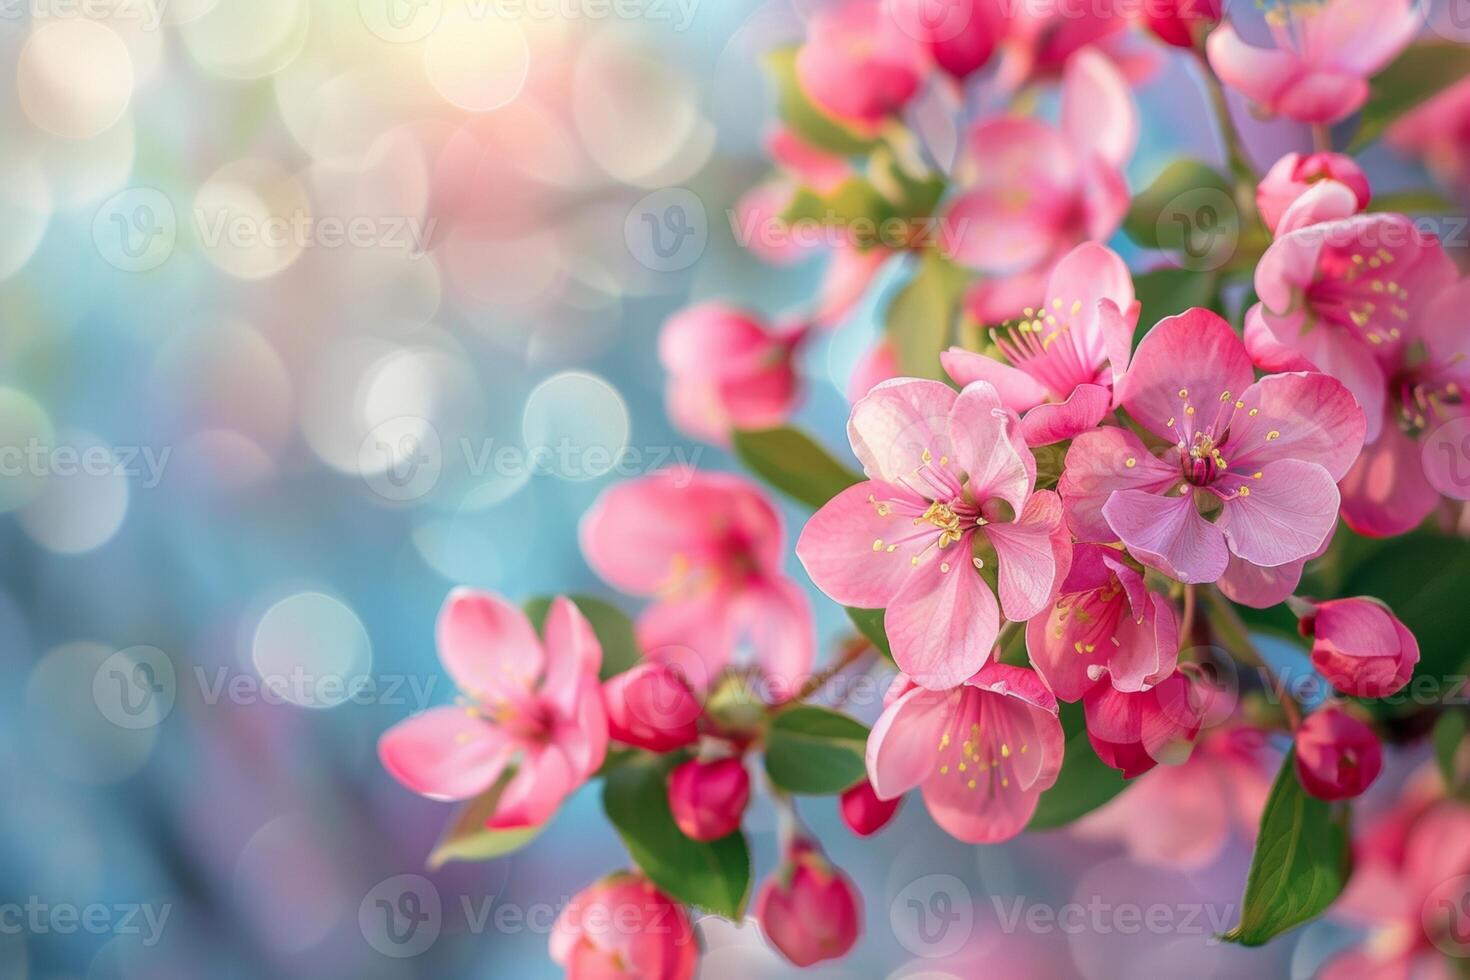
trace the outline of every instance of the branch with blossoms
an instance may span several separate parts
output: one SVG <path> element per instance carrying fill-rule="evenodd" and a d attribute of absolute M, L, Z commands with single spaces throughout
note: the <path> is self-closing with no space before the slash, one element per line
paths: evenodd
<path fill-rule="evenodd" d="M 851 615 L 852 634 L 820 669 L 808 594 L 785 570 L 788 540 L 778 509 L 757 482 L 735 474 L 674 469 L 612 486 L 582 519 L 582 552 L 606 584 L 647 602 L 633 620 L 602 600 L 563 596 L 518 607 L 500 595 L 458 590 L 441 612 L 437 646 L 463 700 L 407 720 L 382 737 L 383 766 L 413 792 L 462 804 L 430 862 L 491 859 L 527 845 L 573 791 L 594 780 L 633 865 L 592 885 L 558 922 L 550 951 L 572 976 L 692 977 L 698 959 L 690 908 L 738 920 L 751 910 L 771 945 L 800 967 L 847 954 L 860 936 L 861 898 L 799 818 L 799 798 L 835 795 L 854 834 L 878 833 L 912 791 L 943 831 L 977 846 L 1059 826 L 1123 841 L 1139 860 L 1190 867 L 1211 861 L 1237 829 L 1256 844 L 1231 941 L 1255 947 L 1327 912 L 1349 911 L 1376 931 L 1327 965 L 1325 976 L 1412 975 L 1459 951 L 1470 871 L 1470 776 L 1460 696 L 1470 645 L 1452 623 L 1470 557 L 1464 501 L 1470 498 L 1470 283 L 1419 215 L 1455 212 L 1438 190 L 1385 196 L 1351 153 L 1384 142 L 1418 154 L 1461 195 L 1468 175 L 1426 133 L 1464 111 L 1470 49 L 1427 37 L 1421 7 L 1406 0 L 1317 0 L 1265 5 L 1263 23 L 1223 22 L 1217 0 L 1069 7 L 1018 0 L 955 0 L 936 12 L 921 0 L 836 0 L 811 14 L 799 45 L 770 53 L 782 124 L 769 141 L 776 172 L 741 201 L 734 222 L 759 257 L 780 264 L 831 248 L 820 296 L 776 327 L 730 303 L 703 303 L 670 319 L 659 338 L 670 416 L 688 433 L 729 448 L 759 478 L 812 511 L 793 547 L 812 584 Z M 846 461 L 788 423 L 803 395 L 800 357 L 877 289 L 887 289 L 885 333 L 853 374 Z M 1134 92 L 1169 57 L 1196 74 L 1226 167 L 1180 159 L 1135 194 L 1125 177 L 1141 135 Z M 1296 122 L 1316 146 L 1260 168 L 1231 111 L 1231 95 L 1259 114 Z M 1434 760 L 1377 822 L 1352 823 L 1352 802 L 1422 743 Z M 780 811 L 781 860 L 757 887 L 744 825 L 752 796 L 762 792 Z M 877 673 L 892 677 L 872 727 L 842 709 L 847 686 Z M 1201 793 L 1219 802 L 1201 824 Z M 1142 257 L 1133 269 L 1108 242 Z"/>

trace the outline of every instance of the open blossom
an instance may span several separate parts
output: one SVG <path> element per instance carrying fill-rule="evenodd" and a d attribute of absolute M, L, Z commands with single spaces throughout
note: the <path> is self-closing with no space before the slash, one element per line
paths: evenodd
<path fill-rule="evenodd" d="M 873 128 L 887 116 L 902 108 L 919 89 L 924 53 L 917 39 L 902 29 L 898 21 L 886 11 L 887 0 L 839 0 L 816 11 L 809 20 L 807 39 L 797 56 L 797 76 L 804 91 L 816 106 L 833 116 L 866 129 Z"/>
<path fill-rule="evenodd" d="M 677 663 L 697 687 L 713 678 L 740 655 L 749 655 L 769 677 L 786 684 L 796 683 L 809 672 L 814 652 L 811 606 L 801 588 L 781 570 L 786 540 L 782 520 L 762 489 L 740 476 L 675 467 L 613 486 L 586 512 L 581 527 L 582 548 L 589 563 L 602 578 L 627 593 L 658 597 L 636 622 L 639 642 L 651 660 Z"/>
<path fill-rule="evenodd" d="M 386 770 L 409 789 L 437 800 L 464 800 L 480 795 L 508 775 L 495 812 L 486 825 L 496 828 L 538 827 L 603 763 L 609 738 L 598 677 L 602 654 L 600 644 L 584 616 L 570 600 L 558 596 L 547 613 L 544 644 L 522 611 L 496 595 L 460 588 L 450 595 L 439 618 L 437 631 L 440 660 L 464 696 L 465 704 L 435 708 L 392 727 L 379 741 L 379 755 Z"/>
<path fill-rule="evenodd" d="M 613 874 L 583 890 L 566 905 L 554 925 L 550 941 L 551 958 L 565 969 L 570 980 L 693 980 L 697 966 L 698 948 L 687 911 L 638 873 Z"/>
<path fill-rule="evenodd" d="M 1422 521 L 1440 497 L 1424 472 L 1420 440 L 1438 424 L 1461 413 L 1461 394 L 1470 379 L 1470 338 L 1463 326 L 1470 287 L 1455 285 L 1456 270 L 1438 240 L 1418 230 L 1410 218 L 1399 214 L 1354 215 L 1355 198 L 1339 185 L 1319 184 L 1293 205 L 1284 223 L 1296 226 L 1274 241 L 1257 267 L 1254 284 L 1262 301 L 1247 312 L 1245 337 L 1253 357 L 1267 369 L 1310 368 L 1326 372 L 1343 381 L 1361 405 L 1367 419 L 1366 450 L 1342 482 L 1343 516 L 1356 531 L 1377 535 L 1402 534 Z"/>
<path fill-rule="evenodd" d="M 1113 407 L 1113 385 L 1127 366 L 1139 310 L 1130 273 L 1120 257 L 1101 244 L 1083 243 L 1067 254 L 1052 271 L 1042 301 L 1025 309 L 1021 322 L 1005 331 L 991 331 L 994 343 L 1007 362 L 954 347 L 940 355 L 946 372 L 961 386 L 981 379 L 994 385 L 1007 408 L 1023 414 L 1022 431 L 1029 445 L 1036 446 L 1066 440 L 1095 427 Z"/>
<path fill-rule="evenodd" d="M 664 326 L 659 337 L 659 358 L 670 376 L 666 400 L 671 419 L 686 433 L 711 442 L 728 445 L 731 430 L 770 428 L 785 423 L 802 393 L 794 358 L 806 331 L 800 323 L 775 330 L 747 312 L 717 302 L 698 304 L 672 317 Z"/>
<path fill-rule="evenodd" d="M 1127 83 L 1114 65 L 1096 50 L 1083 50 L 1068 61 L 1063 82 L 1061 129 L 1032 118 L 1011 116 L 985 121 L 971 131 L 960 175 L 966 185 L 945 216 L 942 247 L 958 263 L 999 278 L 999 284 L 987 283 L 971 305 L 983 321 L 994 322 L 1012 317 L 1042 291 L 1048 270 L 1082 240 L 1105 241 L 1118 229 L 1131 201 L 1122 169 L 1132 157 L 1138 137 L 1137 109 Z M 1006 288 L 1010 278 L 1020 278 L 1021 288 Z"/>
<path fill-rule="evenodd" d="M 1055 783 L 1061 765 L 1065 738 L 1057 713 L 1057 700 L 1032 670 L 993 662 L 953 690 L 931 692 L 901 674 L 887 693 L 887 706 L 869 736 L 867 755 L 868 774 L 879 799 L 894 799 L 919 786 L 926 806 L 936 823 L 953 836 L 968 843 L 995 843 L 1018 835 L 1032 819 L 1040 794 Z"/>
<path fill-rule="evenodd" d="M 1382 767 L 1382 747 L 1372 729 L 1340 707 L 1331 704 L 1311 714 L 1302 722 L 1295 735 L 1296 767 L 1303 786 L 1312 796 L 1331 801 L 1360 797 L 1380 774 Z"/>
<path fill-rule="evenodd" d="M 1262 48 L 1245 43 L 1230 23 L 1217 28 L 1206 42 L 1210 64 L 1224 82 L 1270 112 L 1308 123 L 1332 123 L 1351 115 L 1363 106 L 1369 94 L 1368 80 L 1392 60 L 1407 45 L 1423 24 L 1423 14 L 1415 0 L 1293 0 L 1271 7 L 1266 17 L 1276 47 Z"/>
<path fill-rule="evenodd" d="M 754 900 L 753 911 L 767 939 L 791 962 L 801 967 L 844 956 L 854 947 L 861 932 L 862 904 L 856 888 L 847 876 L 831 864 L 811 842 L 798 838 L 787 847 L 783 867 L 765 881 Z"/>
<path fill-rule="evenodd" d="M 1138 777 L 1126 792 L 1077 822 L 1074 832 L 1085 838 L 1123 841 L 1132 859 L 1150 865 L 1190 870 L 1206 867 L 1219 858 L 1234 835 L 1253 842 L 1279 761 L 1262 731 L 1244 726 L 1234 726 L 1208 734 L 1199 740 L 1188 760 L 1178 765 L 1162 765 Z"/>
<path fill-rule="evenodd" d="M 1122 541 L 1136 558 L 1185 583 L 1221 582 L 1233 599 L 1252 605 L 1273 605 L 1292 593 L 1304 563 L 1319 552 L 1335 528 L 1339 499 L 1337 484 L 1356 458 L 1363 441 L 1364 417 L 1350 393 L 1336 379 L 1309 372 L 1268 375 L 1257 382 L 1243 343 L 1221 317 L 1204 309 L 1195 309 L 1157 324 L 1141 343 L 1118 390 L 1131 419 L 1167 445 L 1156 455 L 1130 429 L 1106 428 L 1083 434 L 1071 445 L 1059 486 L 1072 530 L 1083 541 Z M 1263 577 L 1254 569 L 1280 570 Z"/>
<path fill-rule="evenodd" d="M 1359 697 L 1380 698 L 1394 694 L 1407 684 L 1420 657 L 1419 645 L 1412 632 L 1385 606 L 1369 598 L 1350 598 L 1314 604 L 1300 624 L 1302 634 L 1312 638 L 1311 662 L 1339 692 Z"/>
<path fill-rule="evenodd" d="M 1122 552 L 1104 545 L 1084 544 L 1075 548 L 1071 570 L 1053 606 L 1027 623 L 1026 642 L 1032 664 L 1060 701 L 1077 702 L 1097 683 L 1107 683 L 1122 692 L 1141 692 L 1170 676 L 1175 670 L 1180 638 L 1173 602 L 1168 597 L 1148 590 L 1141 570 Z"/>
<path fill-rule="evenodd" d="M 1083 702 L 1089 740 L 1101 760 L 1130 779 L 1150 770 L 1161 761 L 1176 763 L 1185 759 L 1204 722 L 1210 703 L 1210 692 L 1200 675 L 1191 670 L 1179 669 L 1161 682 L 1140 692 L 1123 692 L 1108 684 L 1096 684 L 1084 695 Z"/>
<path fill-rule="evenodd" d="M 1354 194 L 1358 212 L 1366 210 L 1371 199 L 1371 189 L 1365 173 L 1350 157 L 1335 153 L 1322 152 L 1313 154 L 1288 153 L 1272 166 L 1258 186 L 1256 197 L 1258 209 L 1264 222 L 1271 231 L 1275 232 L 1287 210 L 1313 186 L 1321 181 L 1330 180 L 1343 184 Z"/>
<path fill-rule="evenodd" d="M 880 385 L 854 406 L 848 427 L 851 444 L 869 479 L 841 492 L 814 515 L 798 540 L 797 553 L 817 587 L 842 605 L 886 609 L 885 627 L 897 665 L 924 687 L 945 691 L 966 680 L 988 661 L 999 631 L 1001 612 L 1014 622 L 1028 619 L 1046 607 L 1071 559 L 1057 494 L 1035 490 L 1035 459 L 1017 432 L 1018 424 L 989 383 L 977 382 L 959 393 L 939 382 L 898 378 Z M 983 575 L 996 574 L 1000 600 Z"/>

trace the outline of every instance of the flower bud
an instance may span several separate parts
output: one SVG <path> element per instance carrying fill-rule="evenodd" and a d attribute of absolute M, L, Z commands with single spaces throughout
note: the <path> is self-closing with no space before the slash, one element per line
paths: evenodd
<path fill-rule="evenodd" d="M 692 744 L 698 737 L 697 721 L 703 710 L 693 693 L 674 668 L 662 663 L 643 663 L 607 681 L 603 690 L 611 738 L 628 745 L 661 753 Z"/>
<path fill-rule="evenodd" d="M 740 758 L 732 757 L 709 762 L 694 760 L 681 764 L 671 773 L 669 781 L 669 803 L 675 822 L 685 835 L 696 841 L 712 841 L 725 837 L 739 828 L 750 794 L 750 779 L 744 764 Z"/>
<path fill-rule="evenodd" d="M 1222 0 L 1152 0 L 1146 7 L 1142 17 L 1147 27 L 1161 40 L 1170 45 L 1183 48 L 1194 47 L 1196 31 L 1218 24 L 1222 15 Z"/>
<path fill-rule="evenodd" d="M 563 910 L 554 927 L 550 940 L 551 958 L 565 969 L 568 980 L 600 980 L 615 977 L 625 980 L 691 980 L 696 971 L 698 949 L 687 911 L 640 875 L 626 872 L 612 875 L 582 890 Z"/>
<path fill-rule="evenodd" d="M 884 828 L 894 817 L 902 801 L 902 796 L 887 801 L 879 799 L 870 781 L 865 779 L 842 794 L 840 804 L 842 818 L 852 832 L 861 837 L 867 837 Z"/>
<path fill-rule="evenodd" d="M 754 912 L 768 941 L 785 957 L 800 968 L 825 960 L 843 957 L 853 948 L 860 934 L 861 900 L 853 883 L 806 840 L 798 840 L 789 847 L 784 865 L 763 884 L 755 900 Z"/>
<path fill-rule="evenodd" d="M 1186 760 L 1204 721 L 1211 693 L 1204 683 L 1181 669 L 1151 689 L 1135 693 L 1118 692 L 1111 684 L 1096 684 L 1082 699 L 1090 744 L 1101 760 L 1130 779 L 1150 770 L 1160 761 L 1174 763 Z"/>
<path fill-rule="evenodd" d="M 938 5 L 929 0 L 887 0 L 887 11 L 903 32 L 921 43 L 937 66 L 958 81 L 963 81 L 986 64 L 1007 32 L 1006 9 L 994 0 L 948 0 Z"/>
<path fill-rule="evenodd" d="M 1313 637 L 1311 658 L 1314 665 L 1340 693 L 1365 698 L 1385 697 L 1402 689 L 1409 681 L 1420 656 L 1418 644 L 1412 632 L 1385 607 L 1372 599 L 1350 598 L 1319 603 L 1301 620 L 1300 627 L 1304 635 Z"/>
<path fill-rule="evenodd" d="M 1350 799 L 1363 793 L 1377 777 L 1382 767 L 1382 748 L 1375 734 L 1367 725 L 1335 706 L 1329 706 L 1308 716 L 1297 730 L 1295 738 L 1297 772 L 1307 792 L 1320 799 L 1332 801 Z"/>
<path fill-rule="evenodd" d="M 1371 190 L 1365 173 L 1352 159 L 1341 154 L 1323 152 L 1310 154 L 1289 153 L 1272 166 L 1257 188 L 1257 206 L 1263 220 L 1269 229 L 1274 232 L 1288 208 L 1315 184 L 1323 180 L 1334 180 L 1347 186 L 1354 194 L 1360 211 L 1366 208 L 1371 198 Z"/>

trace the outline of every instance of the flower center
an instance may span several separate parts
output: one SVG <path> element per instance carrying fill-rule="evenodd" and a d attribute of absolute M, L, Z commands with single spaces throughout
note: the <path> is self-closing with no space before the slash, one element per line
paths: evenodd
<path fill-rule="evenodd" d="M 958 541 L 963 537 L 962 522 L 961 518 L 949 504 L 934 502 L 928 508 L 914 523 L 918 525 L 926 521 L 941 530 L 937 546 L 944 548 Z"/>
<path fill-rule="evenodd" d="M 1217 476 L 1228 468 L 1228 464 L 1211 435 L 1203 432 L 1194 433 L 1193 441 L 1182 458 L 1182 468 L 1185 479 L 1192 484 L 1198 486 L 1206 486 L 1213 482 Z"/>

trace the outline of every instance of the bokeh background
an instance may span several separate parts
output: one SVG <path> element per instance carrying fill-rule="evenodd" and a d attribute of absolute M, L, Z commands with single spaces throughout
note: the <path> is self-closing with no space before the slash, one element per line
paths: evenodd
<path fill-rule="evenodd" d="M 685 440 L 667 422 L 654 340 L 663 318 L 692 299 L 731 298 L 776 317 L 809 306 L 826 257 L 768 266 L 737 245 L 728 214 L 767 171 L 761 144 L 774 119 L 761 53 L 797 38 L 810 4 L 731 0 L 0 0 L 0 672 L 0 978 L 552 977 L 546 937 L 558 908 L 590 880 L 627 863 L 592 787 L 577 795 L 530 849 L 494 862 L 425 872 L 424 861 L 450 809 L 409 795 L 379 769 L 375 740 L 393 722 L 453 696 L 432 649 L 433 618 L 450 587 L 467 583 L 522 599 L 560 591 L 596 595 L 637 610 L 592 577 L 576 546 L 579 515 L 613 481 L 677 461 L 731 469 L 726 453 Z M 1210 867 L 1187 873 L 1137 864 L 1118 844 L 1051 833 L 979 850 L 944 837 L 913 804 L 874 841 L 852 839 L 827 799 L 801 809 L 865 894 L 867 933 L 853 958 L 810 976 L 1304 977 L 1349 934 L 1321 923 L 1261 953 L 1214 944 L 1209 922 L 1232 923 L 1249 851 L 1238 840 Z M 1191 68 L 1164 57 L 1140 91 L 1145 137 L 1129 176 L 1136 190 L 1178 154 L 1220 159 Z M 798 422 L 840 453 L 847 374 L 874 337 L 887 288 L 905 272 L 896 262 L 847 322 L 804 352 L 810 391 Z M 1192 931 L 1007 926 L 1013 910 L 1099 901 L 1199 909 Z M 702 977 L 796 976 L 762 947 L 755 929 L 706 922 Z M 380 903 L 433 915 L 411 957 L 392 938 Z M 775 814 L 758 800 L 749 824 L 762 877 L 775 861 Z M 1262 161 L 1308 144 L 1304 132 L 1247 123 Z M 825 655 L 844 637 L 841 613 L 814 593 Z M 1423 178 L 1386 155 L 1373 164 L 1410 187 Z"/>

